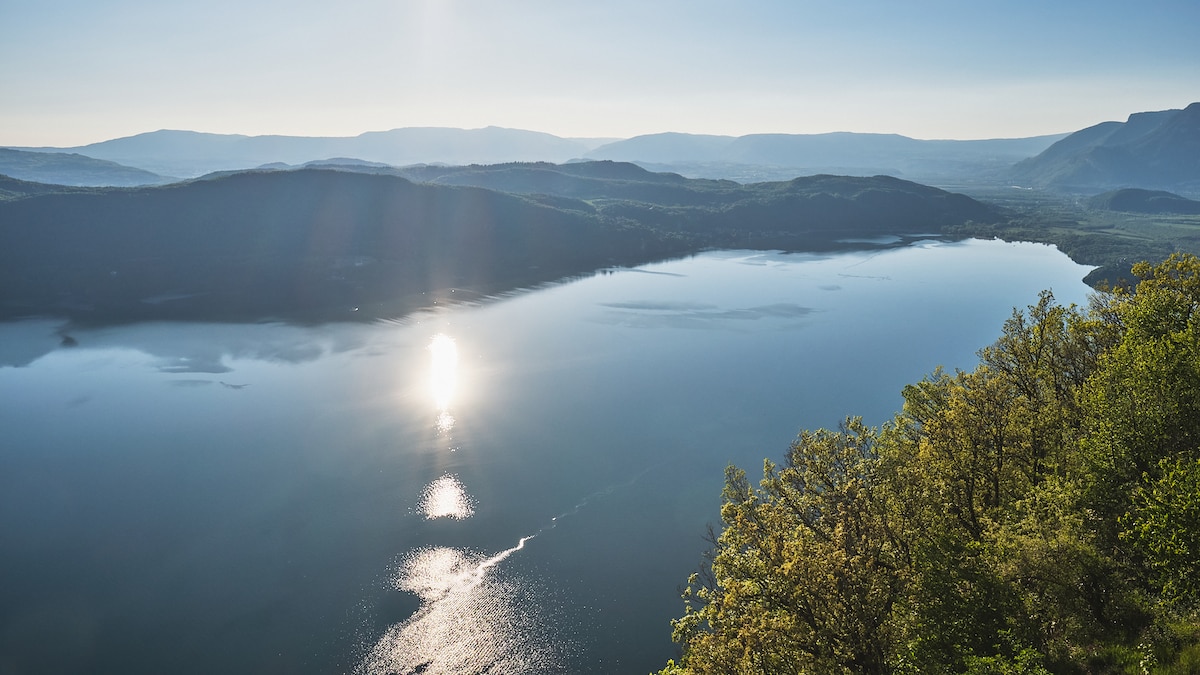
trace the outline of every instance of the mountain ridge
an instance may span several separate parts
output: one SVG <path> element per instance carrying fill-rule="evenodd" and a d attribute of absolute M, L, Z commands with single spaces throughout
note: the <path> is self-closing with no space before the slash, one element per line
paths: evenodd
<path fill-rule="evenodd" d="M 42 183 L 75 186 L 137 186 L 167 183 L 177 179 L 133 167 L 76 153 L 54 153 L 0 148 L 0 174 L 17 179 Z"/>
<path fill-rule="evenodd" d="M 1080 130 L 1056 143 L 1038 155 L 1022 161 L 1013 167 L 1012 177 L 1029 185 L 1085 192 L 1122 187 L 1200 192 L 1200 101 L 1182 109 L 1136 113 L 1129 116 L 1126 122 L 1105 122 Z"/>
<path fill-rule="evenodd" d="M 635 162 L 650 168 L 672 170 L 697 178 L 749 177 L 745 181 L 784 180 L 806 173 L 836 173 L 866 176 L 888 173 L 909 178 L 924 176 L 957 177 L 1000 168 L 1041 151 L 1061 136 L 971 141 L 920 140 L 894 134 L 833 133 L 829 134 L 753 134 L 741 136 L 698 135 L 670 131 L 595 145 L 600 139 L 569 139 L 540 132 L 494 127 L 459 129 L 444 127 L 407 127 L 343 137 L 253 136 L 166 129 L 69 148 L 18 148 L 27 151 L 80 154 L 162 174 L 190 178 L 218 171 L 243 170 L 274 163 L 293 165 L 339 157 L 398 166 L 435 163 L 448 165 L 491 164 L 519 161 L 559 162 L 606 159 Z"/>
<path fill-rule="evenodd" d="M 310 137 L 306 136 L 221 134 L 183 130 L 160 130 L 68 148 L 19 148 L 30 151 L 75 153 L 137 167 L 153 172 L 190 178 L 217 171 L 249 169 L 273 162 L 296 164 L 333 157 L 347 157 L 396 165 L 413 164 L 431 161 L 428 152 L 439 153 L 436 161 L 454 164 L 485 163 L 520 160 L 564 161 L 581 156 L 589 148 L 589 144 L 540 132 L 494 127 L 478 129 L 458 129 L 446 127 L 406 127 L 384 131 L 369 131 L 355 136 L 337 137 Z"/>

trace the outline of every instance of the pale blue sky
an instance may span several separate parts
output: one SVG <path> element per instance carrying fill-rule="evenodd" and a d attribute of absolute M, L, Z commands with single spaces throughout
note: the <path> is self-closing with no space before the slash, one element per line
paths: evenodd
<path fill-rule="evenodd" d="M 750 133 L 889 132 L 920 138 L 1016 137 L 1070 131 L 1139 111 L 1178 108 L 1200 99 L 1200 4 L 1194 0 L 1089 1 L 799 0 L 720 2 L 705 0 L 193 0 L 0 0 L 0 145 L 77 145 L 164 128 L 242 134 L 344 135 L 409 126 L 514 127 L 570 136 L 622 137 L 665 131 L 738 135 Z"/>

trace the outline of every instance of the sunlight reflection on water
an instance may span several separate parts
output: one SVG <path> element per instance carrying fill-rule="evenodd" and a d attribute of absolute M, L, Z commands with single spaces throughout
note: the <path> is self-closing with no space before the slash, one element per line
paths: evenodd
<path fill-rule="evenodd" d="M 543 618 L 530 609 L 539 605 L 526 583 L 517 583 L 497 577 L 492 568 L 525 545 L 527 536 L 515 546 L 488 558 L 465 550 L 443 547 L 421 549 L 411 552 L 399 566 L 394 582 L 396 589 L 416 594 L 421 600 L 421 608 L 407 620 L 390 628 L 380 639 L 360 665 L 356 672 L 373 675 L 388 673 L 535 673 L 556 672 L 562 669 L 562 657 L 556 645 L 548 638 Z"/>
<path fill-rule="evenodd" d="M 468 518 L 474 514 L 474 501 L 457 477 L 448 473 L 442 476 L 426 487 L 422 495 L 421 510 L 428 520 L 445 517 L 461 520 Z"/>
<path fill-rule="evenodd" d="M 448 433 L 454 424 L 454 419 L 447 410 L 454 396 L 457 383 L 458 353 L 454 339 L 444 334 L 439 334 L 434 336 L 428 348 L 432 358 L 430 373 L 431 389 L 436 407 L 440 413 L 437 422 L 438 432 Z"/>

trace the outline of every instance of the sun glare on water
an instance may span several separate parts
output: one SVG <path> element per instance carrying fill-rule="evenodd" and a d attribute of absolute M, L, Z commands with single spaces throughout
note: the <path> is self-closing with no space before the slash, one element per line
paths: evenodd
<path fill-rule="evenodd" d="M 453 399 L 457 385 L 459 356 L 456 343 L 453 338 L 443 334 L 434 335 L 428 349 L 431 355 L 430 383 L 435 405 L 439 413 L 436 424 L 438 430 L 443 433 L 449 432 L 453 427 L 455 420 L 448 410 Z"/>
<path fill-rule="evenodd" d="M 396 589 L 417 595 L 422 605 L 409 619 L 388 629 L 355 670 L 359 675 L 380 675 L 394 673 L 510 673 L 514 674 L 562 672 L 563 666 L 556 646 L 550 638 L 536 609 L 540 603 L 523 584 L 494 573 L 493 567 L 523 546 L 526 540 L 522 539 L 518 545 L 489 558 L 470 551 L 446 547 L 432 547 L 413 551 L 400 563 L 393 581 Z"/>
<path fill-rule="evenodd" d="M 446 518 L 461 520 L 468 518 L 474 514 L 474 501 L 457 477 L 451 474 L 447 473 L 427 486 L 422 496 L 421 509 L 427 519 Z"/>
<path fill-rule="evenodd" d="M 513 546 L 488 556 L 479 551 L 441 546 L 421 547 L 408 551 L 392 571 L 392 585 L 397 591 L 414 594 L 421 604 L 411 616 L 387 629 L 364 655 L 354 672 L 360 675 L 380 675 L 398 673 L 452 674 L 467 673 L 543 673 L 563 671 L 563 644 L 549 636 L 545 599 L 529 580 L 502 568 L 502 564 L 543 531 L 555 527 L 555 519 L 548 526 L 520 538 Z M 456 422 L 450 411 L 460 385 L 459 356 L 455 340 L 446 334 L 436 334 L 426 348 L 430 354 L 429 387 L 437 413 L 435 426 L 443 442 Z M 420 496 L 417 512 L 427 520 L 461 521 L 474 517 L 477 503 L 458 476 L 447 471 L 426 486 Z"/>

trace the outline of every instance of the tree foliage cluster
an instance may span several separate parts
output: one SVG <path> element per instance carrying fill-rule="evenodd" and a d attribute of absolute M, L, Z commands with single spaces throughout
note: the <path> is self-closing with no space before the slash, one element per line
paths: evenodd
<path fill-rule="evenodd" d="M 711 559 L 685 590 L 686 612 L 673 625 L 683 653 L 661 673 L 969 673 L 973 674 L 1200 673 L 1200 258 L 1175 255 L 1159 265 L 1136 265 L 1137 289 L 1099 292 L 1087 308 L 1058 305 L 1047 291 L 1027 311 L 1014 313 L 997 342 L 983 350 L 973 372 L 938 372 L 904 389 L 904 409 L 879 429 L 850 417 L 840 429 L 800 433 L 780 466 L 768 461 L 757 486 L 736 466 L 727 470 L 722 509 L 723 530 L 714 538 Z"/>

